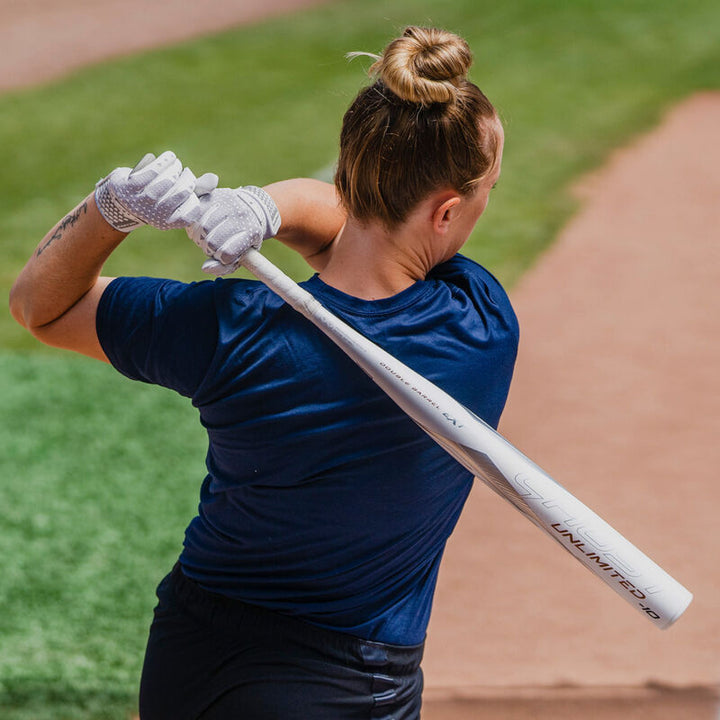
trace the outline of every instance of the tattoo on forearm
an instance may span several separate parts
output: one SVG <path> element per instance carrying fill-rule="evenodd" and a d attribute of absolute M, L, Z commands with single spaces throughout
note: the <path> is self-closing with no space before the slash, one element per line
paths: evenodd
<path fill-rule="evenodd" d="M 82 215 L 87 213 L 88 207 L 87 202 L 83 202 L 78 208 L 64 218 L 58 225 L 48 240 L 38 248 L 36 255 L 38 257 L 56 240 L 60 239 L 68 227 L 73 227 Z"/>

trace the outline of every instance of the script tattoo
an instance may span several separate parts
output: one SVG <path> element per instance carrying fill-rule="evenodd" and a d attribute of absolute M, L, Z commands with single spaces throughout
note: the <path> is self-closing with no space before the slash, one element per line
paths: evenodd
<path fill-rule="evenodd" d="M 78 208 L 64 218 L 58 225 L 49 239 L 42 245 L 38 249 L 36 255 L 38 257 L 55 241 L 61 238 L 68 227 L 73 227 L 82 215 L 87 213 L 87 202 L 83 202 Z"/>

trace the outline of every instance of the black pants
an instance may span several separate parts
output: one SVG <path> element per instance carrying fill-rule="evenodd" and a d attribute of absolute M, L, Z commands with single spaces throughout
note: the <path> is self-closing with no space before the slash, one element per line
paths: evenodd
<path fill-rule="evenodd" d="M 146 653 L 140 692 L 140 720 L 418 720 L 420 713 L 422 685 L 421 661 L 423 646 L 403 647 L 366 641 L 207 592 L 192 581 L 176 566 L 157 588 L 158 599 Z"/>

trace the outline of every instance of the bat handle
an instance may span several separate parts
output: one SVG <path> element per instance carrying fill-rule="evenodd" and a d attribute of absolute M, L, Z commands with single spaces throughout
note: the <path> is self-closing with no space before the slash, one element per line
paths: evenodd
<path fill-rule="evenodd" d="M 341 322 L 329 317 L 330 315 L 314 297 L 283 272 L 256 249 L 252 248 L 242 256 L 242 265 L 295 309 L 316 324 L 332 324 L 335 331 L 339 331 Z"/>
<path fill-rule="evenodd" d="M 284 273 L 256 249 L 251 248 L 242 256 L 242 265 L 284 299 L 290 303 L 289 297 L 297 298 L 298 294 L 296 290 L 302 290 Z"/>

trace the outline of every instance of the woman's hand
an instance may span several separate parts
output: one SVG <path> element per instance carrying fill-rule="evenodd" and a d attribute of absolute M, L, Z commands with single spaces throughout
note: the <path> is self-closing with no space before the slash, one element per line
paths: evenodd
<path fill-rule="evenodd" d="M 134 169 L 118 168 L 98 184 L 95 191 L 48 232 L 14 283 L 10 296 L 10 308 L 15 319 L 41 341 L 54 346 L 70 349 L 101 359 L 106 359 L 95 332 L 95 313 L 104 289 L 112 279 L 100 275 L 104 263 L 130 230 L 146 223 L 162 229 L 185 226 L 202 215 L 198 193 L 209 193 L 217 186 L 217 176 L 208 174 L 196 179 L 192 172 L 183 168 L 173 153 L 163 153 L 159 158 L 148 154 Z"/>
<path fill-rule="evenodd" d="M 234 272 L 241 264 L 243 255 L 251 248 L 259 249 L 265 239 L 275 236 L 281 226 L 280 212 L 272 199 L 264 190 L 255 186 L 247 186 L 234 189 L 222 188 L 199 194 L 201 217 L 187 228 L 187 234 L 210 259 L 203 264 L 203 271 L 219 276 Z"/>
<path fill-rule="evenodd" d="M 299 178 L 273 183 L 261 189 L 253 186 L 240 187 L 234 190 L 223 188 L 205 194 L 199 177 L 196 187 L 203 213 L 201 219 L 187 228 L 188 235 L 210 258 L 203 266 L 204 271 L 217 276 L 234 272 L 242 262 L 242 257 L 249 248 L 259 248 L 264 240 L 273 237 L 297 252 L 316 270 L 322 270 L 331 255 L 336 238 L 346 219 L 345 212 L 339 203 L 333 186 L 316 180 Z"/>
<path fill-rule="evenodd" d="M 148 224 L 161 230 L 185 227 L 200 218 L 202 213 L 196 189 L 206 193 L 217 187 L 218 177 L 210 172 L 197 179 L 189 168 L 184 168 L 173 152 L 167 151 L 156 158 L 154 154 L 147 154 L 134 168 L 120 167 L 98 182 L 95 192 L 96 204 L 104 219 L 115 229 L 126 233 L 143 225 Z"/>

